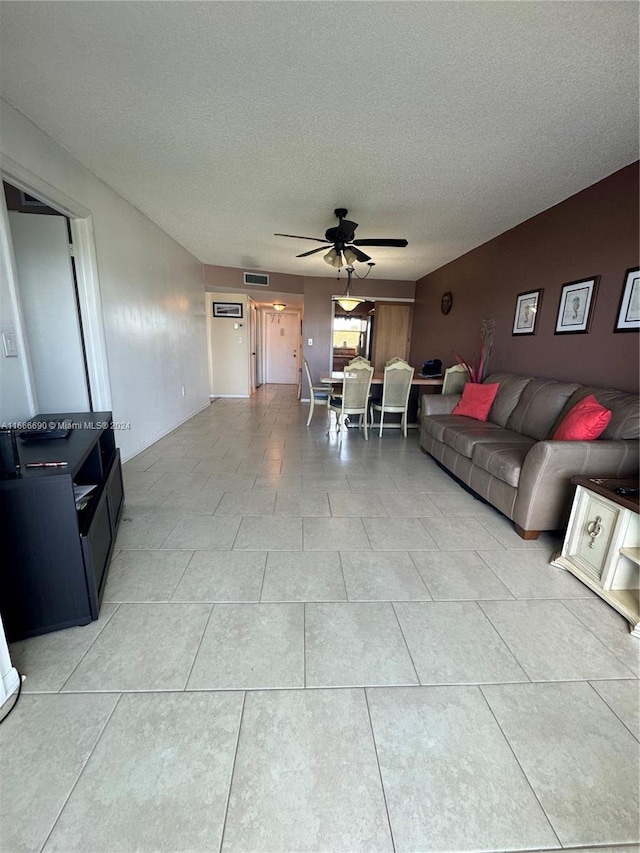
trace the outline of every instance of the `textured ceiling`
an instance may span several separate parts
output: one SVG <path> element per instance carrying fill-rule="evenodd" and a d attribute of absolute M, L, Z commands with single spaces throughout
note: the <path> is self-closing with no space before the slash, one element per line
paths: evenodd
<path fill-rule="evenodd" d="M 0 2 L 0 86 L 4 97 L 204 263 L 312 275 L 335 275 L 319 255 L 296 260 L 295 255 L 315 247 L 312 243 L 272 236 L 277 232 L 321 237 L 334 224 L 333 209 L 343 205 L 358 224 L 357 237 L 405 237 L 407 249 L 371 249 L 375 277 L 414 280 L 638 158 L 638 4 L 634 2 L 376 2 L 48 2 Z"/>

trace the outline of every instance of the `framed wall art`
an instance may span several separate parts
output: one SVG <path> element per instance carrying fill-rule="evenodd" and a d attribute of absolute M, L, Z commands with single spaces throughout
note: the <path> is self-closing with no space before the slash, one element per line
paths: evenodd
<path fill-rule="evenodd" d="M 638 331 L 640 328 L 640 268 L 629 268 L 626 273 L 614 332 L 633 331 Z"/>
<path fill-rule="evenodd" d="M 243 318 L 243 308 L 242 303 L 213 302 L 213 316 L 219 318 L 225 317 L 230 318 Z"/>
<path fill-rule="evenodd" d="M 555 334 L 565 334 L 588 333 L 590 326 L 596 294 L 600 276 L 596 276 L 588 279 L 569 283 L 562 286 L 561 294 L 555 330 Z"/>
<path fill-rule="evenodd" d="M 512 335 L 534 335 L 536 332 L 537 321 L 542 300 L 543 288 L 518 294 L 516 301 L 515 312 Z"/>

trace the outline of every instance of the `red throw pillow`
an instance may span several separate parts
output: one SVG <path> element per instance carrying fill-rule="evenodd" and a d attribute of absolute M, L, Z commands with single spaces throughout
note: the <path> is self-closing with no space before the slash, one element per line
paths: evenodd
<path fill-rule="evenodd" d="M 612 412 L 600 404 L 593 395 L 588 395 L 573 407 L 564 418 L 553 436 L 553 440 L 571 441 L 586 440 L 594 440 L 602 434 L 611 420 Z"/>
<path fill-rule="evenodd" d="M 463 389 L 461 399 L 453 410 L 453 414 L 463 415 L 474 418 L 481 421 L 486 421 L 491 407 L 499 389 L 499 383 L 480 384 L 476 383 L 467 383 Z"/>

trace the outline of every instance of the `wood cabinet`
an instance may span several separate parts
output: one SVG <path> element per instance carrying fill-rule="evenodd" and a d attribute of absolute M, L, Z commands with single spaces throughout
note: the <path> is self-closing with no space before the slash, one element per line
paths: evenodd
<path fill-rule="evenodd" d="M 7 637 L 11 641 L 97 620 L 124 499 L 120 455 L 115 443 L 111 412 L 93 413 L 59 413 L 38 415 L 32 423 L 72 425 L 66 438 L 41 441 L 18 441 L 21 468 L 19 477 L 0 481 L 0 539 L 2 546 L 0 569 L 0 607 Z M 94 486 L 85 507 L 77 509 L 74 486 Z M 64 467 L 25 467 L 29 462 L 68 462 Z"/>
<path fill-rule="evenodd" d="M 640 638 L 640 537 L 638 519 L 639 503 L 637 493 L 633 496 L 620 495 L 614 490 L 637 487 L 636 481 L 576 477 L 573 481 L 577 486 L 567 531 L 561 552 L 552 559 L 551 564 L 571 572 L 625 617 L 632 625 L 632 634 Z"/>
<path fill-rule="evenodd" d="M 387 362 L 396 356 L 407 360 L 409 355 L 412 323 L 412 304 L 376 301 L 373 337 L 372 361 L 375 371 L 382 372 Z"/>

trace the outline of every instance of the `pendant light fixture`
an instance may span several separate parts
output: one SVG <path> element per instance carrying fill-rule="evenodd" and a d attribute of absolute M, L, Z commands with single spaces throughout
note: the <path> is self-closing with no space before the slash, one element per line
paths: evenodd
<path fill-rule="evenodd" d="M 351 266 L 347 266 L 346 271 L 348 276 L 346 289 L 344 295 L 335 300 L 343 309 L 347 313 L 353 310 L 358 305 L 367 300 L 352 296 L 350 287 L 351 283 L 351 276 L 355 269 Z"/>

